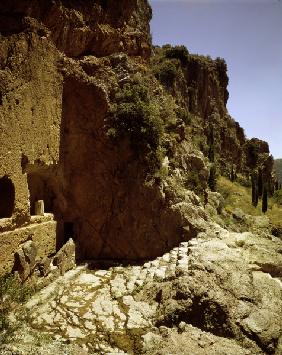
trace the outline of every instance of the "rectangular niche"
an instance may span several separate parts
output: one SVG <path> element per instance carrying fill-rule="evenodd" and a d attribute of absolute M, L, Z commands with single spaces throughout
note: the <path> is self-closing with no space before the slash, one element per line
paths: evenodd
<path fill-rule="evenodd" d="M 50 176 L 46 170 L 46 172 L 42 171 L 38 172 L 34 171 L 27 174 L 27 179 L 30 198 L 30 214 L 35 216 L 36 209 L 36 205 L 38 205 L 38 201 L 43 201 L 44 207 L 44 212 L 49 213 L 53 213 L 53 208 L 55 196 L 54 192 L 52 188 L 51 180 Z"/>

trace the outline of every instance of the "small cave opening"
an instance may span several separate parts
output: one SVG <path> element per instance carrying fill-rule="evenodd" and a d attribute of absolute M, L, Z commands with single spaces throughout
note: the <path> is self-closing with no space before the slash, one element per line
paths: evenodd
<path fill-rule="evenodd" d="M 30 214 L 35 216 L 36 212 L 36 205 L 37 201 L 44 200 L 44 212 L 49 213 L 53 213 L 54 206 L 55 194 L 52 188 L 50 177 L 48 175 L 41 172 L 33 172 L 27 174 L 28 187 L 30 196 Z"/>
<path fill-rule="evenodd" d="M 70 222 L 64 222 L 63 235 L 63 244 L 65 244 L 70 238 L 74 239 L 74 223 Z"/>
<path fill-rule="evenodd" d="M 8 218 L 12 216 L 14 208 L 15 200 L 15 189 L 14 185 L 11 180 L 7 176 L 3 176 L 5 177 L 0 178 L 0 218 Z"/>
<path fill-rule="evenodd" d="M 65 220 L 62 218 L 57 221 L 57 242 L 56 247 L 57 251 L 62 247 L 71 239 L 75 242 L 76 238 L 78 234 L 78 226 L 76 222 L 71 221 L 67 219 Z"/>

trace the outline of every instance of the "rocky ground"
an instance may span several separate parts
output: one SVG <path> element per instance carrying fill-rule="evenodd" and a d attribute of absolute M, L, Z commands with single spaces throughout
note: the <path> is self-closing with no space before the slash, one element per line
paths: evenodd
<path fill-rule="evenodd" d="M 200 233 L 197 238 L 184 242 L 164 255 L 141 265 L 121 265 L 91 264 L 79 266 L 59 278 L 30 299 L 26 306 L 28 317 L 27 325 L 20 327 L 10 345 L 2 346 L 1 354 L 46 354 L 50 353 L 65 354 L 235 354 L 282 354 L 282 243 L 280 239 L 269 234 L 266 229 L 255 235 L 249 232 L 241 233 L 230 232 L 215 224 L 208 232 Z"/>

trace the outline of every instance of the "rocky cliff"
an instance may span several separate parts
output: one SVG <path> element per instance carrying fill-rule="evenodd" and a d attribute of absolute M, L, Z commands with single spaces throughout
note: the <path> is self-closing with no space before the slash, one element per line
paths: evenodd
<path fill-rule="evenodd" d="M 76 238 L 77 252 L 82 259 L 99 258 L 141 259 L 158 254 L 181 240 L 189 228 L 191 237 L 197 229 L 191 220 L 184 218 L 177 196 L 181 185 L 203 194 L 208 178 L 207 163 L 202 154 L 216 162 L 222 172 L 228 175 L 232 169 L 243 172 L 245 157 L 243 146 L 246 142 L 243 130 L 228 114 L 226 108 L 228 80 L 225 61 L 185 54 L 181 61 L 169 47 L 163 52 L 158 48 L 152 58 L 153 64 L 148 60 L 151 50 L 149 27 L 151 12 L 149 5 L 143 1 L 114 3 L 110 1 L 102 2 L 23 2 L 3 2 L 0 9 L 2 18 L 1 53 L 2 82 L 1 87 L 3 125 L 1 140 L 2 176 L 10 176 L 15 188 L 15 203 L 12 219 L 19 226 L 29 222 L 37 198 L 45 201 L 46 211 L 54 214 L 57 225 L 56 245 L 61 246 L 67 233 Z M 113 123 L 113 105 L 119 105 L 117 109 L 123 109 L 117 98 L 125 87 L 138 91 L 137 82 L 148 87 L 148 123 L 145 114 L 140 118 L 139 135 L 120 117 Z M 162 70 L 165 61 L 174 66 L 177 72 L 170 85 L 161 86 L 155 68 Z M 144 143 L 143 150 L 136 153 L 132 139 L 139 142 L 157 133 L 158 144 Z M 169 187 L 179 174 L 178 190 Z M 114 141 L 109 133 L 112 129 L 120 137 Z M 156 110 L 159 120 L 151 119 Z M 153 167 L 148 168 L 148 160 L 154 161 Z M 148 170 L 151 170 L 151 179 L 148 184 Z"/>
<path fill-rule="evenodd" d="M 48 2 L 43 4 L 26 2 L 1 3 L 1 11 L 4 22 L 1 36 L 2 100 L 1 111 L 3 128 L 1 132 L 1 155 L 2 159 L 1 176 L 8 176 L 15 188 L 14 209 L 10 220 L 6 221 L 2 231 L 12 230 L 30 223 L 36 200 L 44 199 L 46 211 L 54 214 L 57 225 L 56 245 L 61 246 L 67 233 L 76 239 L 77 253 L 80 258 L 108 258 L 135 259 L 156 256 L 162 251 L 173 246 L 182 239 L 184 234 L 194 235 L 196 230 L 192 219 L 187 220 L 174 193 L 166 196 L 167 185 L 163 179 L 152 177 L 165 161 L 165 143 L 180 162 L 183 171 L 192 164 L 189 154 L 204 178 L 203 183 L 207 178 L 207 170 L 202 156 L 185 138 L 176 132 L 174 139 L 170 139 L 170 132 L 181 129 L 181 124 L 175 113 L 176 105 L 153 77 L 146 61 L 151 47 L 148 26 L 151 14 L 147 2 L 120 3 L 120 9 L 124 9 L 122 20 L 117 16 L 118 10 L 112 2 L 102 3 L 80 3 Z M 144 165 L 144 157 L 148 152 L 137 154 L 126 136 L 114 142 L 108 134 L 111 125 L 112 105 L 118 92 L 122 91 L 126 81 L 130 85 L 139 72 L 151 81 L 150 92 L 161 121 L 162 141 L 154 150 L 162 151 L 155 160 L 151 181 L 145 184 L 148 173 L 147 161 Z M 7 239 L 5 246 L 10 264 L 12 255 L 18 244 L 26 240 L 26 236 L 11 244 Z M 126 46 L 117 47 L 124 39 Z M 166 102 L 167 109 L 161 107 L 161 102 Z M 118 41 L 113 37 L 121 33 Z M 128 41 L 129 31 L 132 41 Z M 102 32 L 106 39 L 100 38 Z M 183 158 L 181 152 L 186 152 Z M 197 208 L 193 213 L 197 215 Z"/>
<path fill-rule="evenodd" d="M 205 337 L 205 344 L 217 342 L 214 354 L 228 346 L 230 355 L 235 348 L 243 354 L 279 353 L 281 349 L 281 323 L 277 315 L 281 310 L 280 264 L 281 241 L 269 233 L 267 219 L 255 230 L 262 246 L 257 254 L 253 234 L 232 234 L 215 223 L 225 227 L 222 196 L 208 189 L 212 166 L 220 174 L 228 176 L 239 173 L 247 181 L 252 170 L 261 169 L 269 177 L 273 167 L 267 143 L 257 140 L 247 140 L 240 125 L 231 118 L 226 109 L 228 79 L 224 60 L 192 55 L 183 47 L 152 48 L 149 30 L 151 10 L 146 0 L 47 1 L 23 1 L 11 0 L 0 3 L 0 155 L 1 159 L 0 174 L 0 272 L 18 271 L 22 279 L 46 277 L 50 281 L 73 266 L 73 260 L 64 260 L 75 251 L 77 262 L 89 261 L 96 273 L 80 268 L 59 279 L 63 287 L 57 295 L 58 284 L 51 284 L 45 295 L 35 297 L 28 306 L 32 327 L 56 333 L 55 328 L 60 324 L 59 340 L 72 340 L 86 351 L 104 353 L 113 349 L 137 353 L 159 351 L 162 330 L 174 339 L 174 327 L 185 321 L 193 329 L 195 337 Z M 74 314 L 68 326 L 59 316 L 77 296 L 76 291 L 81 292 L 82 299 L 75 306 L 75 312 L 83 318 L 83 324 L 78 324 Z M 100 265 L 105 268 L 115 262 L 130 264 L 129 269 L 120 267 L 97 271 Z M 78 284 L 72 295 L 64 289 L 68 279 Z M 258 286 L 261 281 L 264 285 L 271 303 L 266 301 Z M 269 331 L 260 322 L 261 315 L 270 324 Z M 90 307 L 97 320 L 82 311 Z M 149 333 L 142 346 L 139 337 Z M 236 286 L 226 277 L 225 272 L 235 281 Z M 58 300 L 57 296 L 66 292 L 66 297 Z M 168 344 L 163 353 L 172 351 Z M 200 345 L 189 339 L 198 350 Z M 263 252 L 269 247 L 272 255 Z M 245 289 L 239 289 L 240 279 Z M 143 294 L 138 292 L 146 284 Z M 93 340 L 99 334 L 100 342 Z M 183 290 L 184 283 L 191 285 Z M 213 334 L 206 339 L 206 332 Z M 75 241 L 66 243 L 71 238 Z"/>

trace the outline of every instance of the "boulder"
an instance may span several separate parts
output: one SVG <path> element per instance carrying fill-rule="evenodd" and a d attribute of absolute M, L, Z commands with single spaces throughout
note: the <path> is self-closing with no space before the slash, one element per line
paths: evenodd
<path fill-rule="evenodd" d="M 67 271 L 71 269 L 76 266 L 75 257 L 75 245 L 72 239 L 69 239 L 67 243 L 63 245 L 63 246 L 57 253 L 54 257 L 53 261 L 53 265 L 58 267 L 59 270 L 61 275 L 62 275 Z"/>
<path fill-rule="evenodd" d="M 15 261 L 14 265 L 13 270 L 18 272 L 20 277 L 22 280 L 26 280 L 28 276 L 30 276 L 34 269 L 36 263 L 37 249 L 35 244 L 32 240 L 28 240 L 30 241 L 25 242 L 16 252 L 14 256 L 15 257 Z"/>

